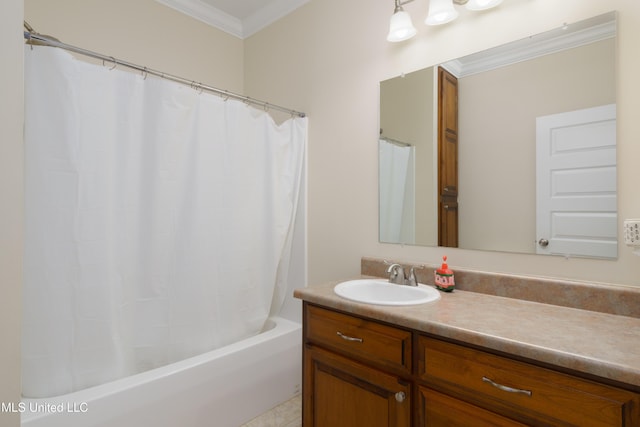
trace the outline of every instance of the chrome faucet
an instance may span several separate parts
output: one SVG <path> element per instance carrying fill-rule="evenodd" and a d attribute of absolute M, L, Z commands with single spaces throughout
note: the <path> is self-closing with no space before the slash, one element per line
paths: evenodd
<path fill-rule="evenodd" d="M 389 275 L 389 282 L 396 284 L 411 286 L 418 286 L 418 280 L 415 273 L 415 268 L 424 268 L 424 265 L 418 266 L 411 266 L 408 277 L 406 276 L 405 271 L 405 267 L 397 263 L 392 263 L 385 261 L 385 263 L 389 265 L 387 272 Z"/>
<path fill-rule="evenodd" d="M 393 263 L 388 266 L 387 272 L 389 275 L 389 282 L 397 284 L 405 284 L 405 279 L 406 281 L 404 269 L 401 265 L 396 263 Z"/>

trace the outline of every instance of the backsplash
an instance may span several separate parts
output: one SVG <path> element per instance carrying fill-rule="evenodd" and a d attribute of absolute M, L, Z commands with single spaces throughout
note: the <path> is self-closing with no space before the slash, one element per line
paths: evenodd
<path fill-rule="evenodd" d="M 563 280 L 512 275 L 456 269 L 452 267 L 455 272 L 456 289 L 460 290 L 499 296 L 612 314 L 640 318 L 640 288 L 589 283 Z M 381 277 L 387 277 L 387 266 L 382 259 L 363 257 L 361 261 L 361 275 Z M 419 283 L 434 285 L 433 272 L 439 266 L 406 262 L 399 260 L 388 260 L 404 265 L 413 266 L 424 265 L 425 269 L 415 269 Z"/>

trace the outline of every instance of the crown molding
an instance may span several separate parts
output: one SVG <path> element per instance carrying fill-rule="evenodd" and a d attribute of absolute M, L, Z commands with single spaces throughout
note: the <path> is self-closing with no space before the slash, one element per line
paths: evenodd
<path fill-rule="evenodd" d="M 524 61 L 614 37 L 616 33 L 616 12 L 611 13 L 582 22 L 573 26 L 566 24 L 562 27 L 534 36 L 523 39 L 481 52 L 440 64 L 447 70 L 459 78 L 499 68 L 508 65 Z"/>
<path fill-rule="evenodd" d="M 265 6 L 243 20 L 243 28 L 244 38 L 248 37 L 254 34 L 297 9 L 311 0 L 273 0 L 269 2 L 265 2 Z"/>
<path fill-rule="evenodd" d="M 274 0 L 266 2 L 264 6 L 249 16 L 242 20 L 204 2 L 200 0 L 154 0 L 164 5 L 221 30 L 241 39 L 247 38 L 303 5 L 311 0 Z"/>
<path fill-rule="evenodd" d="M 224 12 L 219 9 L 210 6 L 198 0 L 155 0 L 158 2 L 173 9 L 178 11 L 207 24 L 215 27 L 239 38 L 243 38 L 243 29 L 242 22 L 237 18 Z"/>

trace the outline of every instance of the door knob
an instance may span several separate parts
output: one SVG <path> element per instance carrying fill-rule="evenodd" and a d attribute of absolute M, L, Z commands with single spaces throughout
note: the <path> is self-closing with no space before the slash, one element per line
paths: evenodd
<path fill-rule="evenodd" d="M 550 242 L 546 239 L 542 238 L 538 241 L 538 244 L 542 247 L 547 247 L 549 243 Z"/>

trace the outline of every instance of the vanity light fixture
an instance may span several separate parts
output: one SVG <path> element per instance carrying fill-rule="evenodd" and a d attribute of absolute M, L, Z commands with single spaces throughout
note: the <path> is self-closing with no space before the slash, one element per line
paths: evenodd
<path fill-rule="evenodd" d="M 499 5 L 504 0 L 429 0 L 429 7 L 428 14 L 425 20 L 425 24 L 430 25 L 441 25 L 450 22 L 458 17 L 458 12 L 453 5 L 466 5 L 467 10 L 479 11 L 489 9 Z M 416 34 L 416 30 L 411 21 L 411 17 L 402 7 L 402 6 L 415 0 L 395 0 L 394 14 L 391 18 L 390 25 L 390 29 L 387 38 L 388 42 L 398 42 L 406 40 L 412 37 Z"/>

